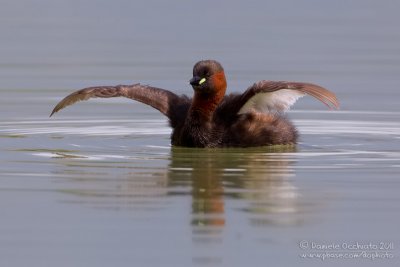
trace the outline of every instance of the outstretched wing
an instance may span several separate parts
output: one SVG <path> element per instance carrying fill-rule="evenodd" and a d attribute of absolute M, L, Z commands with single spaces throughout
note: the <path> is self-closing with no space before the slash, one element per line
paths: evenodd
<path fill-rule="evenodd" d="M 172 113 L 171 107 L 179 101 L 180 97 L 170 91 L 145 85 L 135 84 L 133 85 L 102 86 L 85 88 L 77 91 L 67 96 L 56 105 L 50 116 L 62 109 L 79 101 L 87 100 L 91 98 L 101 97 L 100 98 L 120 97 L 124 97 L 136 100 L 153 107 L 171 119 Z"/>
<path fill-rule="evenodd" d="M 265 81 L 265 80 L 256 83 L 245 91 L 241 96 L 236 99 L 237 114 L 241 114 L 251 112 L 253 111 L 266 113 L 274 111 L 283 112 L 287 110 L 301 97 L 305 95 L 309 95 L 314 97 L 326 105 L 331 109 L 335 109 L 339 108 L 339 103 L 334 93 L 324 88 L 314 84 L 309 83 L 276 81 Z"/>

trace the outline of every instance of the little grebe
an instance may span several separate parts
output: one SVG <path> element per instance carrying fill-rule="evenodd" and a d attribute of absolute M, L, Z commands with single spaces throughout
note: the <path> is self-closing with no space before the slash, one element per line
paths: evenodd
<path fill-rule="evenodd" d="M 103 86 L 84 88 L 69 95 L 56 105 L 50 116 L 67 106 L 79 101 L 95 97 L 107 98 L 112 97 L 123 97 L 130 98 L 151 106 L 167 116 L 172 128 L 171 143 L 176 146 L 197 147 L 247 147 L 296 143 L 298 136 L 296 129 L 290 121 L 282 115 L 287 110 L 295 103 L 297 99 L 305 95 L 311 95 L 331 108 L 338 108 L 339 104 L 335 94 L 317 85 L 298 82 L 270 81 L 263 80 L 254 84 L 242 94 L 232 94 L 225 96 L 227 84 L 223 68 L 216 60 L 204 60 L 196 63 L 193 69 L 193 78 L 189 81 L 194 90 L 194 97 L 190 98 L 184 95 L 179 96 L 167 90 L 139 84 L 129 85 Z"/>

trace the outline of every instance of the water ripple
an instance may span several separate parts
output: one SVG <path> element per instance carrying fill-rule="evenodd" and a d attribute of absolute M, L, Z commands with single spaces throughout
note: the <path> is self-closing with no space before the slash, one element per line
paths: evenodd
<path fill-rule="evenodd" d="M 61 120 L 53 121 L 45 120 L 23 121 L 10 121 L 0 122 L 0 134 L 6 136 L 48 134 L 82 135 L 97 136 L 108 136 L 143 135 L 165 135 L 170 134 L 171 130 L 166 121 L 162 119 L 151 119 L 147 120 L 133 119 L 106 120 L 102 119 L 96 119 L 92 120 Z M 319 135 L 334 135 L 338 134 L 365 135 L 384 135 L 393 136 L 400 139 L 400 122 L 392 121 L 371 121 L 349 120 L 337 120 L 305 119 L 295 119 L 294 122 L 302 134 Z"/>

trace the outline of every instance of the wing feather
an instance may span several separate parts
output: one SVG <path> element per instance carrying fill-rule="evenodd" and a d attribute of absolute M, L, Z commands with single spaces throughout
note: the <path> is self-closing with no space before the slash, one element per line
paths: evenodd
<path fill-rule="evenodd" d="M 297 100 L 303 96 L 308 95 L 312 96 L 326 105 L 331 109 L 335 109 L 339 108 L 339 103 L 334 93 L 320 86 L 310 83 L 275 81 L 261 81 L 254 84 L 254 85 L 247 89 L 240 99 L 240 103 L 238 103 L 239 109 L 238 114 L 248 113 L 253 111 L 266 113 L 275 111 L 282 112 L 287 111 Z"/>
<path fill-rule="evenodd" d="M 135 84 L 131 85 L 103 86 L 85 88 L 72 93 L 58 103 L 53 110 L 50 116 L 64 108 L 77 102 L 87 100 L 91 98 L 99 98 L 124 97 L 139 101 L 155 108 L 168 117 L 171 117 L 171 104 L 178 101 L 180 97 L 170 91 L 145 85 Z"/>

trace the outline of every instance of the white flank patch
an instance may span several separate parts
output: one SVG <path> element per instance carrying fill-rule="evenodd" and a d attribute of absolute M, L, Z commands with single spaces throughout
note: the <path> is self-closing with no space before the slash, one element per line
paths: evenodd
<path fill-rule="evenodd" d="M 250 98 L 243 106 L 239 111 L 238 114 L 248 113 L 251 112 L 255 112 L 268 113 L 272 111 L 279 111 L 281 112 L 289 110 L 292 105 L 301 97 L 305 95 L 305 94 L 299 91 L 288 89 L 282 89 L 277 91 L 265 93 L 259 93 Z"/>

